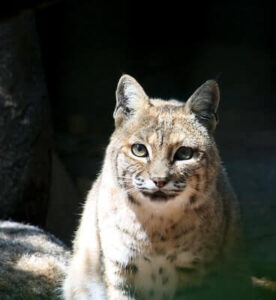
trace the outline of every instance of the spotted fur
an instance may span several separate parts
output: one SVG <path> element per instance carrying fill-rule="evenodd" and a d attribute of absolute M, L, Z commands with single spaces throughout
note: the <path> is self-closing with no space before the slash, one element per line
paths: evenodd
<path fill-rule="evenodd" d="M 125 75 L 119 81 L 117 92 L 117 102 L 114 114 L 116 128 L 107 147 L 103 169 L 88 195 L 81 221 L 74 243 L 74 254 L 64 285 L 64 295 L 66 300 L 73 299 L 173 299 L 182 291 L 187 292 L 191 286 L 201 284 L 210 273 L 222 269 L 222 262 L 233 261 L 235 248 L 239 235 L 238 225 L 239 221 L 238 205 L 224 172 L 213 136 L 217 121 L 216 117 L 219 100 L 219 91 L 217 83 L 212 80 L 206 82 L 184 103 L 174 100 L 167 101 L 149 98 L 138 83 L 131 76 Z M 176 151 L 183 146 L 192 150 L 192 157 L 184 160 L 175 160 Z M 149 153 L 146 157 L 136 157 L 131 150 L 134 144 L 143 144 Z"/>

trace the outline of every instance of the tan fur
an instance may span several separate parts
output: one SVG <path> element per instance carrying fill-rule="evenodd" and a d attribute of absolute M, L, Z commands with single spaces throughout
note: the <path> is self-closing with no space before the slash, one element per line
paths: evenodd
<path fill-rule="evenodd" d="M 239 237 L 239 218 L 238 205 L 221 164 L 217 149 L 212 134 L 216 125 L 216 115 L 219 99 L 219 90 L 215 81 L 208 81 L 195 92 L 185 104 L 175 100 L 169 101 L 148 98 L 139 84 L 132 77 L 125 75 L 120 80 L 117 91 L 117 103 L 114 115 L 116 127 L 106 151 L 103 169 L 88 196 L 74 244 L 74 255 L 64 285 L 64 299 L 164 299 L 174 299 L 179 291 L 186 287 L 201 284 L 210 273 L 222 269 L 226 262 L 235 261 L 234 251 Z M 194 149 L 194 154 L 191 159 L 178 161 L 174 159 L 176 151 L 183 146 Z M 164 199 L 154 196 L 154 178 L 166 179 L 166 185 L 160 190 L 165 193 Z M 148 150 L 149 157 L 136 157 L 131 151 L 132 144 L 144 144 Z M 140 186 L 147 192 L 141 191 Z"/>

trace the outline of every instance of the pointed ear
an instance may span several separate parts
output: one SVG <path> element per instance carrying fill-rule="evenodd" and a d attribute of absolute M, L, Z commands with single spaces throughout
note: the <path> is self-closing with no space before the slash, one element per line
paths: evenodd
<path fill-rule="evenodd" d="M 220 94 L 218 85 L 215 80 L 208 80 L 196 90 L 192 96 L 188 100 L 185 105 L 185 109 L 187 113 L 194 114 L 201 124 L 205 125 L 209 131 L 214 131 L 217 123 L 218 123 L 217 112 L 218 107 L 220 98 Z"/>
<path fill-rule="evenodd" d="M 128 75 L 123 75 L 120 79 L 117 87 L 116 94 L 116 106 L 113 115 L 117 127 L 123 120 L 130 118 L 139 108 L 143 108 L 146 103 L 148 103 L 148 97 L 141 86 L 139 84 L 134 78 Z"/>

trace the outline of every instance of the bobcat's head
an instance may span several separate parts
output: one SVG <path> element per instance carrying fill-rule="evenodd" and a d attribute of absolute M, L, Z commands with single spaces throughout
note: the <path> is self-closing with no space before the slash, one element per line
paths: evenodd
<path fill-rule="evenodd" d="M 212 80 L 206 82 L 184 103 L 175 100 L 165 101 L 158 99 L 152 99 L 147 96 L 142 88 L 134 78 L 124 74 L 119 81 L 116 93 L 117 102 L 114 114 L 116 128 L 111 141 L 112 158 L 118 184 L 130 195 L 136 197 L 139 201 L 162 202 L 173 201 L 184 192 L 189 192 L 189 202 L 195 202 L 197 193 L 207 191 L 216 175 L 219 161 L 215 144 L 213 138 L 213 134 L 217 121 L 216 114 L 219 101 L 219 91 L 217 83 Z"/>

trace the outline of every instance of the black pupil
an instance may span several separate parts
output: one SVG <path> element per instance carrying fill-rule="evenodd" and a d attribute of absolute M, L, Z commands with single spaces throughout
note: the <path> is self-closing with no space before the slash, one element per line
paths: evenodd
<path fill-rule="evenodd" d="M 140 152 L 145 152 L 145 149 L 144 151 L 145 147 L 143 145 L 139 144 L 137 144 L 136 147 L 137 151 Z"/>

